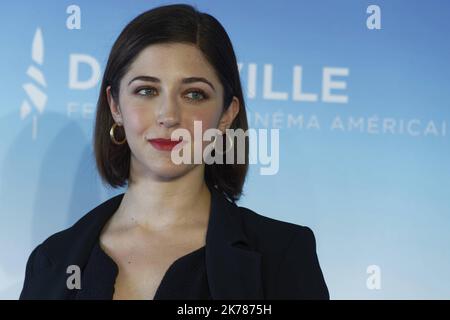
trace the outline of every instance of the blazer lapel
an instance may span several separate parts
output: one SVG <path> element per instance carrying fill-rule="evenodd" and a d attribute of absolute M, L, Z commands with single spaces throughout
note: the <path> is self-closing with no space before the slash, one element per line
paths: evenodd
<path fill-rule="evenodd" d="M 261 270 L 261 254 L 253 250 L 249 244 L 242 227 L 243 222 L 237 205 L 229 201 L 216 189 L 210 186 L 211 198 L 211 204 L 206 241 L 206 262 L 207 276 L 211 295 L 213 299 L 264 299 Z M 90 215 L 81 220 L 78 227 L 72 230 L 74 240 L 69 250 L 56 246 L 50 250 L 55 256 L 56 262 L 58 257 L 65 257 L 61 263 L 63 265 L 75 264 L 84 267 L 103 227 L 119 206 L 124 194 L 119 194 L 90 211 Z M 59 296 L 78 298 L 74 292 L 70 292 L 62 285 Z M 64 282 L 67 276 L 64 269 Z"/>
<path fill-rule="evenodd" d="M 236 204 L 230 202 L 218 191 L 214 187 L 210 188 L 211 194 L 211 209 L 206 240 L 206 264 L 208 281 L 211 295 L 213 299 L 264 299 L 261 274 L 261 254 L 253 250 L 249 246 L 248 241 L 242 228 L 242 220 Z"/>

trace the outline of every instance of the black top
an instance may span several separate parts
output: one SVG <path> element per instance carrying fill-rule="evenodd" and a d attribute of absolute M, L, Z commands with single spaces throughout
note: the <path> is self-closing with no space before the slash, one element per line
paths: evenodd
<path fill-rule="evenodd" d="M 188 300 L 192 299 L 211 300 L 206 274 L 205 255 L 205 245 L 179 258 L 170 265 L 163 277 L 155 293 L 154 300 Z M 115 281 L 118 273 L 118 269 L 117 265 L 111 257 L 103 250 L 97 241 L 93 248 L 82 274 L 81 290 L 77 291 L 76 299 L 98 299 L 105 300 L 113 298 Z"/>
<path fill-rule="evenodd" d="M 214 187 L 210 187 L 211 195 L 211 206 L 204 250 L 178 261 L 164 277 L 157 294 L 159 298 L 174 297 L 179 293 L 186 297 L 200 296 L 200 293 L 188 292 L 189 283 L 194 283 L 197 288 L 206 287 L 206 281 L 203 281 L 206 267 L 207 284 L 211 298 L 215 300 L 242 299 L 329 299 L 329 294 L 316 252 L 316 242 L 314 234 L 310 228 L 268 218 L 228 200 L 223 193 Z M 94 250 L 102 229 L 120 205 L 124 194 L 119 194 L 96 207 L 69 228 L 53 235 L 36 247 L 30 255 L 26 267 L 24 284 L 20 299 L 73 299 L 83 297 L 107 297 L 111 299 L 116 273 L 103 270 L 113 270 L 114 266 L 105 254 L 100 254 L 99 247 Z M 67 282 L 72 275 L 67 273 L 68 267 L 76 264 L 85 275 L 81 274 L 82 289 L 68 288 Z M 198 292 L 205 292 L 198 288 Z"/>

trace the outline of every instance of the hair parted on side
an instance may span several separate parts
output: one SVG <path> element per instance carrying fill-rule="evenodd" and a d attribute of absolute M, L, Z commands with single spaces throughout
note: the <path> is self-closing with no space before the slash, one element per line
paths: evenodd
<path fill-rule="evenodd" d="M 111 85 L 111 95 L 118 102 L 120 82 L 140 52 L 150 45 L 165 43 L 187 43 L 195 45 L 203 54 L 207 60 L 213 67 L 224 89 L 223 106 L 226 111 L 235 95 L 240 103 L 239 111 L 229 129 L 237 129 L 248 130 L 248 125 L 245 105 L 235 53 L 231 42 L 225 30 L 218 20 L 209 14 L 198 11 L 195 7 L 185 4 L 174 4 L 154 8 L 141 14 L 132 20 L 122 31 L 112 47 L 103 76 L 97 106 L 93 142 L 97 169 L 102 180 L 114 188 L 125 186 L 130 180 L 130 165 L 131 151 L 127 143 L 120 145 L 115 144 L 111 141 L 109 133 L 110 129 L 115 122 L 111 114 L 106 94 L 106 88 Z M 230 200 L 235 201 L 240 198 L 248 169 L 248 135 L 245 139 L 245 163 L 221 164 L 205 164 L 205 181 L 210 187 L 214 187 L 227 196 Z M 237 154 L 237 143 L 233 143 L 235 158 Z M 122 136 L 118 135 L 117 139 L 121 141 L 125 134 L 122 129 Z M 224 141 L 224 150 L 227 145 Z"/>

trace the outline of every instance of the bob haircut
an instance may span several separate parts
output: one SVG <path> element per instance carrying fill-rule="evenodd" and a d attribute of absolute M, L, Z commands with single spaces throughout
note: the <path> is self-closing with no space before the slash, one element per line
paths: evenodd
<path fill-rule="evenodd" d="M 223 111 L 228 108 L 234 95 L 238 98 L 240 105 L 239 111 L 229 129 L 241 129 L 247 132 L 248 125 L 245 105 L 236 58 L 232 44 L 225 30 L 218 20 L 209 14 L 200 12 L 191 5 L 181 4 L 173 4 L 154 8 L 141 14 L 132 20 L 123 30 L 113 45 L 107 63 L 103 77 L 97 105 L 93 142 L 97 169 L 103 181 L 115 188 L 124 186 L 131 181 L 130 172 L 130 161 L 131 151 L 127 142 L 119 146 L 112 142 L 109 133 L 110 129 L 115 122 L 111 114 L 106 94 L 106 88 L 111 85 L 111 95 L 118 103 L 120 82 L 140 52 L 149 45 L 165 43 L 185 43 L 195 45 L 201 52 L 214 69 L 224 89 L 223 104 Z M 245 163 L 239 164 L 236 160 L 238 143 L 233 143 L 235 159 L 233 164 L 205 164 L 205 182 L 225 194 L 233 203 L 240 198 L 248 169 L 248 136 L 245 135 Z M 123 139 L 124 131 L 118 134 L 119 139 Z M 224 150 L 227 144 L 223 142 Z M 224 133 L 223 138 L 227 139 Z"/>

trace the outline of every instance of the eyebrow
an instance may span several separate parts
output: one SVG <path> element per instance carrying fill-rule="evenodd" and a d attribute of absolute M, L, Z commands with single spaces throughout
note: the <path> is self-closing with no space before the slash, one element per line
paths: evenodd
<path fill-rule="evenodd" d="M 182 84 L 187 84 L 197 82 L 203 82 L 207 84 L 215 91 L 215 89 L 212 83 L 205 78 L 203 77 L 189 77 L 187 78 L 183 78 L 182 80 Z M 128 86 L 135 80 L 139 80 L 151 82 L 161 83 L 161 81 L 159 78 L 151 76 L 145 76 L 141 75 L 141 76 L 134 77 L 133 79 L 129 81 Z"/>

